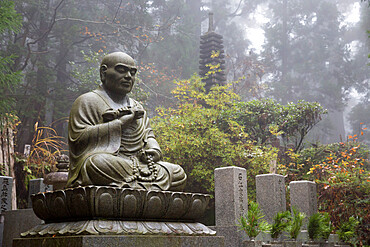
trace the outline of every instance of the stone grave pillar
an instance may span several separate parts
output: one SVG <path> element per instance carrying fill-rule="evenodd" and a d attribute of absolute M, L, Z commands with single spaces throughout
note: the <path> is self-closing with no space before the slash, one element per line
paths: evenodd
<path fill-rule="evenodd" d="M 273 218 L 277 213 L 282 211 L 286 211 L 286 198 L 285 181 L 285 177 L 281 175 L 275 174 L 265 174 L 261 175 L 256 175 L 256 198 L 260 208 L 265 215 L 264 219 L 269 223 L 273 223 Z"/>
<path fill-rule="evenodd" d="M 1 200 L 1 212 L 0 235 L 0 246 L 7 247 L 12 247 L 12 241 L 14 237 L 19 237 L 21 232 L 28 230 L 29 228 L 41 223 L 42 221 L 41 219 L 37 218 L 32 209 L 11 210 L 11 204 L 12 184 L 13 178 L 0 176 Z M 41 191 L 48 191 L 53 188 L 48 185 L 43 184 L 43 178 L 30 180 L 29 189 L 30 193 L 37 193 Z M 30 203 L 30 207 L 33 207 Z"/>
<path fill-rule="evenodd" d="M 0 246 L 3 246 L 3 241 L 4 221 L 4 212 L 7 211 L 11 210 L 12 198 L 12 189 L 13 179 L 12 177 L 4 176 L 0 176 L 0 204 L 0 232 Z"/>
<path fill-rule="evenodd" d="M 32 179 L 29 181 L 29 185 L 28 202 L 28 208 L 32 208 L 32 203 L 30 197 L 32 194 L 36 194 L 40 192 L 52 191 L 53 190 L 53 186 L 51 185 L 45 184 L 43 178 L 40 178 L 36 179 Z"/>
<path fill-rule="evenodd" d="M 229 167 L 219 168 L 215 168 L 215 210 L 216 226 L 217 236 L 225 236 L 225 247 L 229 246 L 235 247 L 242 246 L 242 241 L 246 239 L 246 236 L 244 232 L 239 230 L 238 226 L 240 217 L 246 214 L 248 209 L 247 188 L 247 176 L 246 169 L 238 167 L 230 166 Z"/>
<path fill-rule="evenodd" d="M 294 181 L 290 182 L 289 187 L 290 185 L 290 199 L 291 207 L 295 207 L 301 212 L 305 213 L 307 217 L 306 218 L 304 225 L 302 227 L 303 229 L 307 229 L 307 221 L 310 216 L 317 212 L 317 197 L 316 184 L 315 182 L 303 180 L 304 181 Z"/>

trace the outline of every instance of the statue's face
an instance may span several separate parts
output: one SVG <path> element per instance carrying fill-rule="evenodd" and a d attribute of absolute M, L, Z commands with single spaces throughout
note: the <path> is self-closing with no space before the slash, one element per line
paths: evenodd
<path fill-rule="evenodd" d="M 124 53 L 118 52 L 107 55 L 104 59 L 101 66 L 101 77 L 103 84 L 104 88 L 109 91 L 116 94 L 126 94 L 131 91 L 135 81 L 135 77 L 137 70 L 134 61 L 131 57 Z"/>

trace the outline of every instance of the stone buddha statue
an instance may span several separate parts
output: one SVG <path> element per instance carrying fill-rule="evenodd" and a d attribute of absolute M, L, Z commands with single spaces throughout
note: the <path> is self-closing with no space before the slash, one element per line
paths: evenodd
<path fill-rule="evenodd" d="M 102 83 L 96 90 L 84 94 L 77 98 L 72 107 L 70 114 L 68 130 L 68 137 L 70 152 L 70 164 L 67 187 L 74 187 L 91 185 L 104 186 L 111 186 L 123 188 L 134 188 L 150 190 L 168 190 L 177 191 L 182 190 L 185 185 L 186 175 L 183 169 L 178 165 L 161 161 L 162 154 L 149 123 L 149 119 L 142 105 L 127 95 L 131 90 L 134 84 L 137 70 L 134 60 L 128 55 L 122 52 L 115 52 L 104 56 L 100 68 L 100 75 Z"/>

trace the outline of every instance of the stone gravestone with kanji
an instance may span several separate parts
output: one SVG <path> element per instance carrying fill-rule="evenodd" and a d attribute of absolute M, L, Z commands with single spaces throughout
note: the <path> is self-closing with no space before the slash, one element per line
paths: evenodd
<path fill-rule="evenodd" d="M 1 191 L 0 198 L 0 206 L 1 210 L 0 221 L 0 246 L 2 246 L 3 238 L 4 222 L 4 218 L 3 213 L 6 211 L 11 210 L 12 197 L 12 188 L 13 178 L 11 177 L 4 176 L 0 176 L 0 187 Z"/>
<path fill-rule="evenodd" d="M 246 169 L 233 166 L 218 168 L 215 169 L 215 207 L 216 229 L 218 236 L 225 236 L 225 246 L 233 247 L 242 245 L 242 241 L 246 239 L 246 236 L 244 232 L 240 231 L 238 226 L 240 217 L 246 214 L 248 210 L 247 187 L 247 174 Z"/>
<path fill-rule="evenodd" d="M 316 184 L 315 182 L 303 180 L 304 181 L 294 181 L 290 182 L 289 186 L 290 188 L 290 197 L 291 207 L 296 207 L 298 211 L 305 213 L 306 215 L 307 216 L 303 226 L 303 230 L 307 228 L 307 219 L 315 213 L 317 212 L 317 195 Z"/>
<path fill-rule="evenodd" d="M 260 208 L 265 215 L 264 219 L 270 224 L 273 222 L 273 218 L 277 213 L 282 211 L 286 211 L 286 198 L 285 181 L 285 177 L 281 175 L 275 174 L 264 174 L 256 176 L 256 198 Z"/>

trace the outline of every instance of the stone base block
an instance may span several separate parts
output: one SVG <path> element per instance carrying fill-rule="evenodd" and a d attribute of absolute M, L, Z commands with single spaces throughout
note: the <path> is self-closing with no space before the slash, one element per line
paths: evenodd
<path fill-rule="evenodd" d="M 123 246 L 128 247 L 141 247 L 145 246 L 156 247 L 165 247 L 169 246 L 174 247 L 186 247 L 190 246 L 195 247 L 224 247 L 224 238 L 217 236 L 167 236 L 163 235 L 149 236 L 136 235 L 106 236 L 101 235 L 97 236 L 86 235 L 84 236 L 70 236 L 35 238 L 23 238 L 14 239 L 13 243 L 13 247 L 54 247 L 58 246 L 63 247 L 100 247 L 104 246 L 115 247 Z"/>
<path fill-rule="evenodd" d="M 37 217 L 34 213 L 32 209 L 22 209 L 18 210 L 13 210 L 4 212 L 3 214 L 5 222 L 4 223 L 4 229 L 3 242 L 1 246 L 6 247 L 11 247 L 13 238 L 19 238 L 21 233 L 39 224 L 43 223 L 43 221 Z"/>
<path fill-rule="evenodd" d="M 216 230 L 216 235 L 219 236 L 223 236 L 225 239 L 225 247 L 238 247 L 243 246 L 243 241 L 248 239 L 245 233 L 238 228 L 240 227 L 235 226 L 221 227 L 217 226 L 212 228 Z"/>

